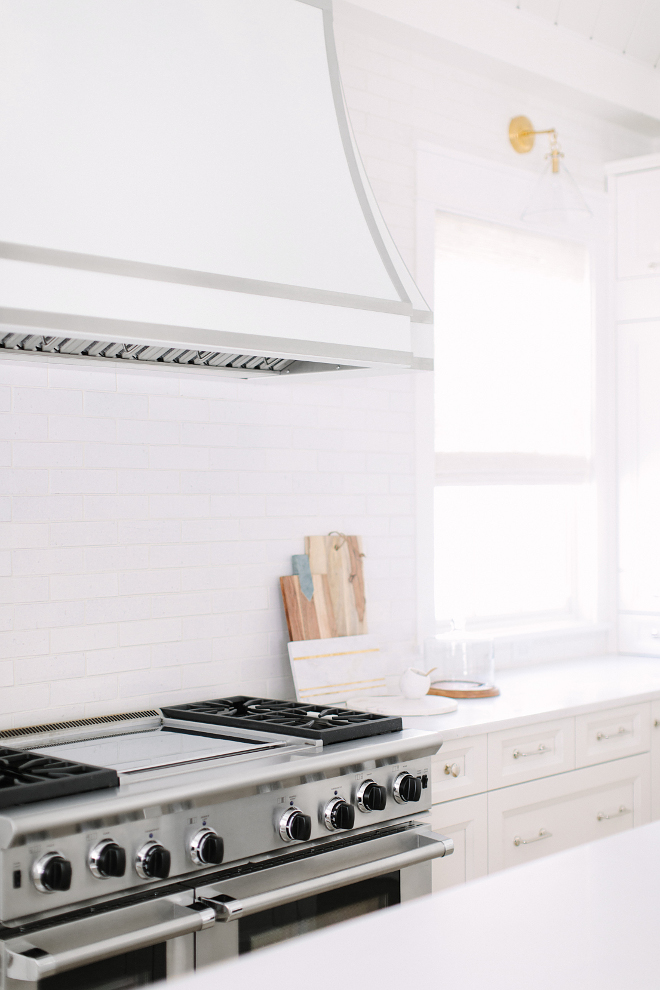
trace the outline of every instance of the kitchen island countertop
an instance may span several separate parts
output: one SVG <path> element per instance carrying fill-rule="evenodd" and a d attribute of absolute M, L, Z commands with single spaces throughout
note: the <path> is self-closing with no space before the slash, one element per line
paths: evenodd
<path fill-rule="evenodd" d="M 656 990 L 660 985 L 660 821 L 458 887 L 275 946 L 170 983 L 171 990 L 214 990 L 219 986 L 236 986 L 244 990 L 282 990 L 309 985 L 322 988 L 340 985 L 384 988 L 420 987 L 466 990 Z"/>

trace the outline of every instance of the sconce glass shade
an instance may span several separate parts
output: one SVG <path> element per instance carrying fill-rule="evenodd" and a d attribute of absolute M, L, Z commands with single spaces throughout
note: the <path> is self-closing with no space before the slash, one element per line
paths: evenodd
<path fill-rule="evenodd" d="M 534 221 L 556 224 L 566 224 L 572 221 L 590 219 L 593 215 L 585 200 L 575 180 L 566 167 L 550 154 L 546 166 L 535 187 L 530 200 L 521 216 L 521 220 Z"/>

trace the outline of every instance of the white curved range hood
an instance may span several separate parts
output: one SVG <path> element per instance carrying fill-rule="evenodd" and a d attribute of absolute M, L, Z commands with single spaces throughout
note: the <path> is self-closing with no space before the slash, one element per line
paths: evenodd
<path fill-rule="evenodd" d="M 5 348 L 214 367 L 242 377 L 347 369 L 432 368 L 432 316 L 402 261 L 381 218 L 353 143 L 341 92 L 333 38 L 331 0 L 92 0 L 0 0 L 0 147 L 0 342 Z"/>

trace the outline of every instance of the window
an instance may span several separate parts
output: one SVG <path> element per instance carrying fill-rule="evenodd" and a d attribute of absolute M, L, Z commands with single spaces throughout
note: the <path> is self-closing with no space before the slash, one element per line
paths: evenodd
<path fill-rule="evenodd" d="M 594 618 L 596 548 L 594 487 L 591 481 L 592 387 L 592 343 L 591 296 L 588 252 L 582 244 L 440 212 L 436 232 L 435 315 L 436 323 L 435 426 L 436 473 L 435 508 L 436 620 L 467 620 L 470 625 L 505 625 Z"/>

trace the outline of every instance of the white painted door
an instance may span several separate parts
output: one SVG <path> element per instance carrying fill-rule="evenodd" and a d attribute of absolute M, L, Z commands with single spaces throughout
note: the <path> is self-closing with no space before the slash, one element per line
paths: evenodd
<path fill-rule="evenodd" d="M 487 796 L 486 793 L 434 805 L 432 809 L 432 826 L 434 830 L 454 839 L 454 852 L 450 857 L 433 860 L 433 888 L 434 892 L 483 876 L 488 872 L 487 855 Z"/>

